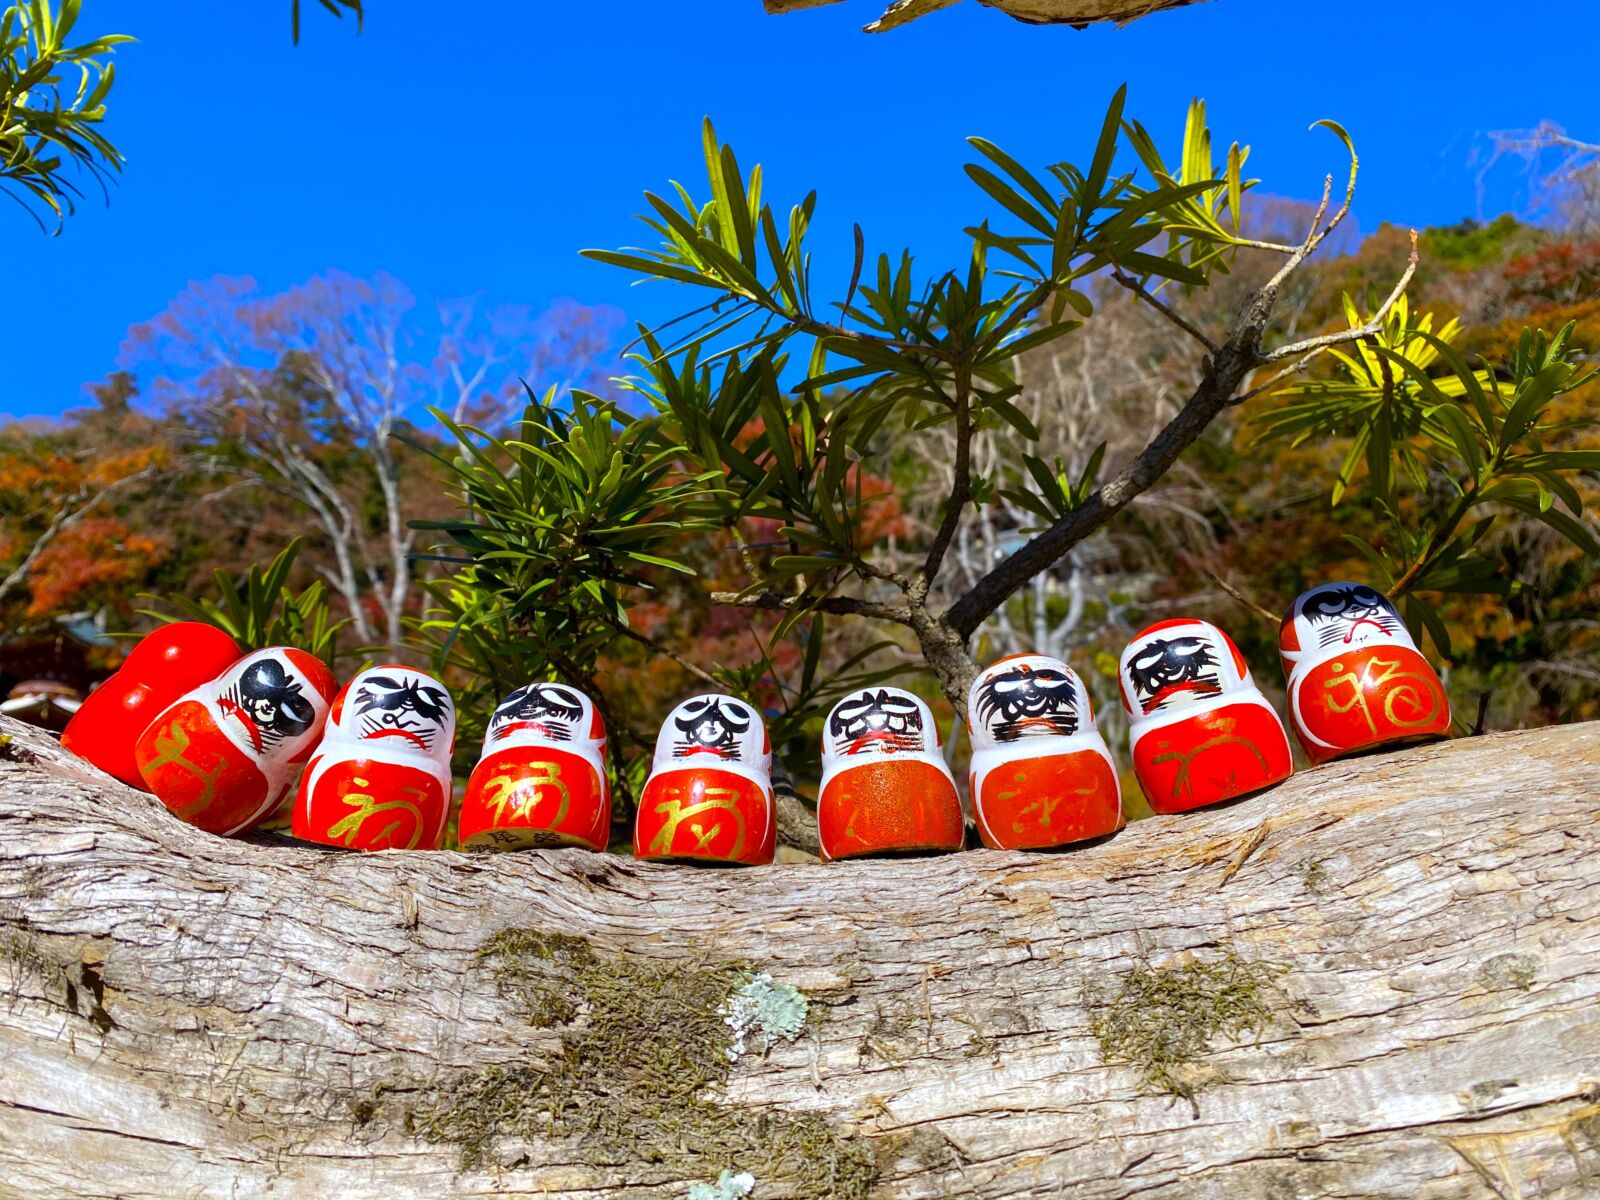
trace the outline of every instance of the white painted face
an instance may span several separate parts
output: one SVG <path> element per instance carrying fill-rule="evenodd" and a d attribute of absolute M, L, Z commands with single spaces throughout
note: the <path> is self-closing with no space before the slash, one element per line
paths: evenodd
<path fill-rule="evenodd" d="M 362 672 L 348 684 L 334 721 L 347 736 L 361 741 L 385 743 L 447 760 L 454 740 L 456 717 L 453 702 L 445 687 L 426 673 L 399 666 L 381 666 Z"/>
<path fill-rule="evenodd" d="M 896 688 L 878 687 L 853 693 L 837 703 L 827 719 L 823 739 L 824 761 L 883 757 L 904 754 L 933 754 L 939 751 L 939 739 L 929 707 L 913 694 Z"/>
<path fill-rule="evenodd" d="M 714 768 L 720 763 L 738 765 L 764 775 L 771 772 L 771 755 L 764 724 L 759 713 L 746 702 L 724 694 L 705 694 L 683 701 L 669 714 L 658 735 L 654 765 L 657 770 L 699 766 Z"/>
<path fill-rule="evenodd" d="M 518 689 L 502 700 L 491 719 L 485 740 L 485 750 L 489 751 L 513 737 L 520 742 L 535 742 L 560 746 L 575 743 L 587 743 L 604 740 L 604 732 L 592 700 L 578 689 L 554 683 L 535 682 Z"/>
<path fill-rule="evenodd" d="M 1123 651 L 1119 671 L 1124 706 L 1136 721 L 1187 708 L 1220 695 L 1253 689 L 1253 684 L 1230 639 L 1218 627 L 1202 621 L 1168 621 L 1151 628 L 1136 636 Z"/>
<path fill-rule="evenodd" d="M 323 663 L 304 652 L 286 648 L 269 648 L 250 654 L 228 668 L 212 685 L 216 689 L 212 697 L 226 727 L 235 733 L 242 733 L 258 757 L 292 759 L 320 734 L 329 709 L 329 696 L 337 685 Z"/>
<path fill-rule="evenodd" d="M 1297 598 L 1291 611 L 1294 634 L 1298 641 L 1298 647 L 1285 647 L 1286 652 L 1297 648 L 1300 657 L 1315 657 L 1369 645 L 1399 645 L 1415 650 L 1416 645 L 1394 605 L 1387 597 L 1369 585 L 1352 582 L 1337 582 L 1310 589 Z"/>
<path fill-rule="evenodd" d="M 1000 660 L 978 675 L 968 696 L 969 728 L 974 748 L 985 749 L 1041 737 L 1068 737 L 1097 729 L 1091 707 L 1080 677 L 1061 660 L 1039 655 L 1017 655 Z"/>

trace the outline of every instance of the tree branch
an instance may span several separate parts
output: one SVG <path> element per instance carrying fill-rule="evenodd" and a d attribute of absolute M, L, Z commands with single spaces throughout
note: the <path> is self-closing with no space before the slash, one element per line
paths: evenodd
<path fill-rule="evenodd" d="M 913 606 L 923 604 L 956 532 L 971 495 L 971 441 L 973 432 L 970 409 L 971 387 L 971 367 L 964 363 L 957 366 L 955 373 L 955 450 L 952 485 L 941 522 L 921 569 L 913 581 L 908 595 Z"/>
<path fill-rule="evenodd" d="M 699 681 L 709 686 L 720 689 L 722 685 L 713 674 L 700 667 L 676 651 L 625 625 L 613 624 L 615 631 L 643 646 L 651 652 L 666 657 L 681 667 Z"/>
<path fill-rule="evenodd" d="M 1127 275 L 1119 268 L 1114 268 L 1111 275 L 1112 279 L 1154 308 L 1176 326 L 1198 342 L 1211 354 L 1217 353 L 1217 346 L 1211 338 L 1151 292 L 1140 282 Z"/>
<path fill-rule="evenodd" d="M 156 473 L 154 468 L 146 468 L 113 481 L 91 494 L 87 484 L 63 502 L 46 527 L 35 540 L 18 565 L 0 581 L 0 601 L 5 600 L 13 591 L 24 583 L 36 562 L 60 534 L 83 518 L 94 508 L 117 491 L 137 481 L 150 477 Z"/>
<path fill-rule="evenodd" d="M 818 611 L 831 614 L 862 616 L 905 624 L 911 624 L 911 609 L 905 605 L 890 605 L 848 597 L 833 597 L 815 598 L 786 596 L 770 592 L 747 594 L 732 592 L 712 592 L 710 599 L 719 606 L 776 611 Z"/>
<path fill-rule="evenodd" d="M 1283 284 L 1348 212 L 1350 198 L 1326 228 L 1321 224 L 1331 200 L 1332 176 L 1328 177 L 1312 228 L 1299 249 L 1270 280 L 1250 296 L 1218 351 L 1207 360 L 1201 382 L 1177 413 L 1116 477 L 1097 489 L 1085 503 L 1028 542 L 995 567 L 947 611 L 942 621 L 961 638 L 970 638 L 982 622 L 1037 573 L 1047 569 L 1159 480 L 1230 402 L 1248 374 L 1268 361 L 1260 346 Z M 1303 343 L 1291 353 L 1304 353 L 1307 348 Z M 1401 282 L 1410 281 L 1410 269 Z"/>
<path fill-rule="evenodd" d="M 1382 332 L 1385 319 L 1404 294 L 1418 268 L 1419 262 L 1418 233 L 1413 229 L 1410 234 L 1411 250 L 1407 266 L 1395 287 L 1371 319 L 1362 326 L 1295 342 L 1263 354 L 1263 362 L 1270 363 L 1300 356 L 1309 356 L 1331 347 L 1376 336 Z"/>

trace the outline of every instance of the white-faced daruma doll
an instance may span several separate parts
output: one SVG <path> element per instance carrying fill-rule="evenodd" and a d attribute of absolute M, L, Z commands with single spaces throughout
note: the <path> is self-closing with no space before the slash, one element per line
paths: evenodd
<path fill-rule="evenodd" d="M 1290 724 L 1314 764 L 1385 745 L 1402 744 L 1448 736 L 1451 726 L 1450 705 L 1436 672 L 1421 654 L 1391 600 L 1370 586 L 1353 582 L 1337 582 L 1310 589 L 1295 600 L 1280 630 L 1280 649 L 1288 686 Z"/>
<path fill-rule="evenodd" d="M 776 808 L 771 779 L 771 748 L 761 716 L 752 705 L 729 695 L 705 694 L 683 701 L 669 714 L 658 735 L 651 774 L 640 797 L 635 824 L 634 853 L 639 859 L 668 859 L 753 866 L 772 863 L 776 847 Z"/>
<path fill-rule="evenodd" d="M 1175 813 L 1211 805 L 1269 787 L 1287 778 L 1294 770 L 1287 735 L 1277 713 L 1254 684 L 1247 665 L 1232 640 L 1220 628 L 1199 620 L 1177 619 L 1154 624 L 1134 637 L 1123 652 L 1119 670 L 1122 699 L 1130 720 L 1130 745 L 1137 777 L 1153 812 Z"/>
<path fill-rule="evenodd" d="M 514 849 L 538 846 L 574 845 L 602 851 L 607 847 L 611 821 L 611 797 L 606 765 L 606 730 L 595 703 L 583 692 L 561 684 L 537 682 L 514 691 L 499 704 L 486 732 L 483 754 L 467 785 L 459 818 L 458 837 L 461 847 L 476 849 Z"/>
<path fill-rule="evenodd" d="M 895 688 L 871 687 L 844 697 L 831 711 L 823 732 L 822 776 L 818 807 L 818 830 L 824 857 L 831 859 L 878 854 L 960 850 L 965 840 L 964 822 L 952 774 L 941 751 L 938 733 L 928 706 L 914 694 Z"/>
<path fill-rule="evenodd" d="M 193 689 L 158 714 L 134 744 L 134 759 L 145 785 L 178 817 L 209 832 L 225 835 L 246 833 L 271 816 L 291 789 L 322 734 L 337 681 L 325 663 L 295 648 L 275 647 L 244 655 L 211 681 Z"/>
<path fill-rule="evenodd" d="M 1001 659 L 979 674 L 970 691 L 967 720 L 972 743 L 971 790 L 980 836 L 986 846 L 1004 849 L 1045 849 L 1108 835 L 1123 827 L 1120 787 L 1114 761 L 1096 724 L 1090 700 L 1079 676 L 1062 661 L 1042 655 L 1022 654 Z"/>
<path fill-rule="evenodd" d="M 294 805 L 291 832 L 299 839 L 350 849 L 440 849 L 452 794 L 451 758 L 456 722 L 454 705 L 445 686 L 428 674 L 402 666 L 380 666 L 360 673 L 350 681 L 335 702 L 324 739 L 309 764 Z"/>

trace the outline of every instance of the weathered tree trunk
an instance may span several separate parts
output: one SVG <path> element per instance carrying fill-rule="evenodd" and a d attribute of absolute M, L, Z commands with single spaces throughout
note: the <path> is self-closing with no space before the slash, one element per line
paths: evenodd
<path fill-rule="evenodd" d="M 680 1195 L 726 1168 L 754 1176 L 753 1197 L 1285 1197 L 1597 1197 L 1600 1183 L 1600 738 L 1594 725 L 1486 737 L 1335 764 L 1224 810 L 1144 821 L 1103 843 L 1055 856 L 975 852 L 940 858 L 711 872 L 580 852 L 349 855 L 207 837 L 60 752 L 42 735 L 5 723 L 0 805 L 0 1197 L 596 1197 Z M 732 1058 L 724 1000 L 759 971 L 805 992 L 812 1016 L 798 1037 Z"/>
<path fill-rule="evenodd" d="M 1187 6 L 1200 0 L 979 0 L 987 6 L 996 8 L 1022 21 L 1037 24 L 1066 24 L 1078 27 L 1107 22 L 1125 23 L 1158 11 Z M 881 32 L 898 27 L 929 13 L 952 6 L 960 0 L 889 0 L 883 16 L 866 27 L 870 32 Z M 783 13 L 837 3 L 841 0 L 763 0 L 768 13 Z"/>

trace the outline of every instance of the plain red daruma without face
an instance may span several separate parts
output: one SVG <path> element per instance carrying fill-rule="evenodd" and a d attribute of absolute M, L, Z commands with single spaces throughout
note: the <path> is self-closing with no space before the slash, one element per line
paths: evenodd
<path fill-rule="evenodd" d="M 939 737 L 928 705 L 912 694 L 895 688 L 871 688 L 846 696 L 832 709 L 824 728 L 818 827 L 824 858 L 835 859 L 878 854 L 960 850 L 964 844 L 964 822 L 952 775 L 941 751 Z"/>
<path fill-rule="evenodd" d="M 553 683 L 532 683 L 503 699 L 489 723 L 482 757 L 468 781 L 459 819 L 458 838 L 463 848 L 508 850 L 532 847 L 572 845 L 605 850 L 611 825 L 611 800 L 606 765 L 606 730 L 592 699 L 576 689 Z"/>
<path fill-rule="evenodd" d="M 1279 783 L 1292 773 L 1293 763 L 1287 735 L 1277 713 L 1254 684 L 1247 665 L 1232 640 L 1220 628 L 1199 620 L 1180 619 L 1157 623 L 1135 636 L 1123 652 L 1119 672 L 1122 700 L 1130 719 L 1130 747 L 1137 777 L 1153 812 L 1182 812 L 1233 799 Z"/>
<path fill-rule="evenodd" d="M 683 701 L 670 713 L 659 731 L 651 772 L 638 804 L 634 837 L 634 857 L 755 866 L 773 862 L 776 846 L 776 811 L 771 782 L 771 747 L 761 716 L 752 706 L 729 695 L 705 694 Z"/>
<path fill-rule="evenodd" d="M 1341 756 L 1379 747 L 1448 737 L 1452 722 L 1449 703 L 1436 672 L 1421 654 L 1391 600 L 1370 586 L 1353 582 L 1337 582 L 1310 589 L 1296 599 L 1280 630 L 1280 648 L 1287 681 L 1291 723 L 1309 758 L 1319 764 Z"/>
<path fill-rule="evenodd" d="M 323 730 L 337 682 L 324 663 L 301 650 L 278 647 L 251 653 L 162 711 L 138 739 L 134 755 L 144 783 L 176 816 L 206 831 L 226 836 L 248 832 L 272 814 L 287 794 Z"/>
<path fill-rule="evenodd" d="M 445 686 L 427 674 L 402 666 L 379 666 L 354 676 L 335 700 L 324 737 L 308 766 L 293 808 L 292 834 L 303 840 L 354 850 L 437 849 L 441 847 L 452 795 L 451 760 L 456 720 L 454 705 Z"/>
<path fill-rule="evenodd" d="M 203 623 L 179 622 L 161 627 L 140 640 L 114 674 L 89 693 L 62 733 L 61 746 L 135 788 L 147 790 L 135 756 L 136 742 L 160 712 L 192 690 L 212 681 L 243 655 L 235 641 L 219 629 Z"/>
<path fill-rule="evenodd" d="M 968 726 L 973 748 L 970 784 L 980 837 L 987 847 L 1003 849 L 1046 849 L 1116 833 L 1123 823 L 1119 780 L 1113 759 L 1096 725 L 1091 702 L 1079 676 L 1065 663 L 1046 656 L 1026 654 L 1004 658 L 983 671 L 973 683 L 968 700 Z"/>

